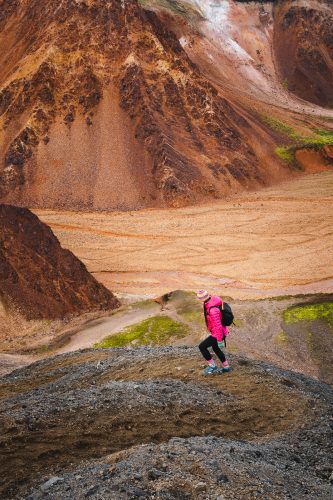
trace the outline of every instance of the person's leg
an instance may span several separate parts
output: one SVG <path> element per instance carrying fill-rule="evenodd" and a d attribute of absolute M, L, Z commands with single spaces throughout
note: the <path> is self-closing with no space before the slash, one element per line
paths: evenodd
<path fill-rule="evenodd" d="M 216 364 L 209 351 L 208 352 L 208 347 L 212 347 L 212 342 L 213 337 L 209 335 L 204 341 L 200 343 L 199 348 L 199 349 L 201 353 L 208 363 L 209 366 L 204 370 L 204 374 L 207 375 L 213 373 L 217 370 Z"/>
<path fill-rule="evenodd" d="M 212 343 L 212 347 L 214 352 L 218 357 L 221 362 L 223 371 L 226 372 L 231 370 L 231 369 L 223 351 L 219 348 L 218 343 L 216 338 L 212 337 L 213 339 Z"/>
<path fill-rule="evenodd" d="M 212 337 L 213 341 L 212 342 L 212 347 L 214 352 L 217 356 L 221 362 L 222 363 L 224 363 L 226 360 L 225 356 L 223 351 L 219 348 L 217 340 L 215 337 Z"/>
<path fill-rule="evenodd" d="M 209 336 L 203 341 L 199 344 L 199 349 L 204 358 L 209 362 L 210 361 L 213 359 L 208 349 L 208 347 L 212 347 L 212 341 L 213 337 L 211 336 Z"/>

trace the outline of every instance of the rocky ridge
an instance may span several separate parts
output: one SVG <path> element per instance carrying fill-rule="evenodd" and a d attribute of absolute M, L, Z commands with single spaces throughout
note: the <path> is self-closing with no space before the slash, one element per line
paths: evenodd
<path fill-rule="evenodd" d="M 328 498 L 330 494 L 330 464 L 332 428 L 329 412 L 333 397 L 331 387 L 307 377 L 277 368 L 270 364 L 248 360 L 239 356 L 231 356 L 233 372 L 208 379 L 201 376 L 199 352 L 196 348 L 177 347 L 146 348 L 85 350 L 38 362 L 2 378 L 0 383 L 2 452 L 1 469 L 1 494 L 8 498 L 126 498 L 203 498 L 207 499 L 228 498 Z"/>
<path fill-rule="evenodd" d="M 119 303 L 115 296 L 94 278 L 87 270 L 83 263 L 68 250 L 62 248 L 58 240 L 47 225 L 43 223 L 30 210 L 6 205 L 0 205 L 0 299 L 5 309 L 9 312 L 16 308 L 28 319 L 45 318 L 49 319 L 62 318 L 67 315 L 80 313 L 91 310 L 112 309 L 118 307 Z"/>

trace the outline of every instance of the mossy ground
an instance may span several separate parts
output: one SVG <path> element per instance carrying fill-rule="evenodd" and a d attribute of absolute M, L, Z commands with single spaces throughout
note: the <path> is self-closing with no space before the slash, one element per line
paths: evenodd
<path fill-rule="evenodd" d="M 286 348 L 297 351 L 299 358 L 318 367 L 320 377 L 329 383 L 333 383 L 332 360 L 333 326 L 333 302 L 320 302 L 322 303 L 305 304 L 301 304 L 290 307 L 282 312 L 283 321 L 283 331 L 276 338 L 277 343 Z"/>
<path fill-rule="evenodd" d="M 295 164 L 295 152 L 299 149 L 311 149 L 319 151 L 325 146 L 333 146 L 333 130 L 314 128 L 311 135 L 304 135 L 289 125 L 271 116 L 265 115 L 262 118 L 269 127 L 280 134 L 286 136 L 292 144 L 278 146 L 275 150 L 275 154 L 290 165 Z"/>
<path fill-rule="evenodd" d="M 289 308 L 283 312 L 283 319 L 286 324 L 294 323 L 301 321 L 314 321 L 319 319 L 323 319 L 331 326 L 333 326 L 333 302 L 326 302 L 328 303 L 310 304 L 305 304 Z"/>
<path fill-rule="evenodd" d="M 120 332 L 106 338 L 102 342 L 95 344 L 95 347 L 109 348 L 114 347 L 123 347 L 133 343 L 136 345 L 166 345 L 171 338 L 185 338 L 189 333 L 189 327 L 181 322 L 177 322 L 167 316 L 155 316 L 126 328 L 123 332 Z"/>
<path fill-rule="evenodd" d="M 275 149 L 275 154 L 284 161 L 289 164 L 292 164 L 295 160 L 295 150 L 294 152 L 291 148 L 284 146 L 280 146 Z"/>
<path fill-rule="evenodd" d="M 276 342 L 279 344 L 284 344 L 288 341 L 288 337 L 286 333 L 282 330 L 283 331 L 280 331 L 276 337 Z"/>

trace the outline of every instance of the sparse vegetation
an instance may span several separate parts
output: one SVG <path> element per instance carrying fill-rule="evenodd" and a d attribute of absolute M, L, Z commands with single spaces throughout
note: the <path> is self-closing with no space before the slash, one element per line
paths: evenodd
<path fill-rule="evenodd" d="M 276 342 L 279 344 L 283 344 L 287 342 L 288 340 L 287 334 L 282 330 L 283 331 L 280 331 L 276 337 Z"/>
<path fill-rule="evenodd" d="M 184 310 L 180 315 L 188 322 L 197 324 L 203 327 L 205 326 L 204 317 L 203 313 L 200 311 L 196 311 Z"/>
<path fill-rule="evenodd" d="M 268 115 L 264 115 L 263 118 L 265 122 L 271 129 L 288 136 L 294 138 L 299 137 L 299 134 L 292 127 L 285 123 L 273 117 Z"/>
<path fill-rule="evenodd" d="M 238 328 L 240 328 L 244 326 L 244 322 L 243 320 L 238 318 L 239 319 L 234 319 L 233 323 L 233 327 L 234 326 Z"/>
<path fill-rule="evenodd" d="M 283 160 L 289 164 L 292 164 L 295 160 L 295 152 L 292 148 L 284 146 L 280 146 L 275 149 L 275 153 Z"/>
<path fill-rule="evenodd" d="M 287 324 L 295 323 L 301 321 L 314 321 L 320 319 L 324 320 L 330 325 L 328 326 L 333 326 L 333 302 L 326 302 L 328 303 L 310 304 L 306 304 L 298 306 L 294 306 L 287 309 L 283 312 L 283 321 Z"/>
<path fill-rule="evenodd" d="M 310 352 L 314 352 L 316 349 L 317 344 L 316 343 L 315 335 L 310 331 L 307 333 L 307 337 L 306 340 L 308 349 Z"/>
<path fill-rule="evenodd" d="M 316 135 L 311 137 L 306 137 L 302 138 L 303 142 L 304 142 L 303 147 L 308 148 L 319 150 L 324 146 L 332 146 L 333 144 L 333 131 L 316 129 Z"/>
<path fill-rule="evenodd" d="M 105 338 L 102 342 L 95 344 L 95 347 L 109 348 L 114 347 L 123 347 L 133 343 L 136 345 L 166 345 L 171 338 L 183 338 L 190 333 L 187 325 L 173 320 L 167 316 L 155 316 L 126 328 L 125 330 L 109 337 Z"/>
<path fill-rule="evenodd" d="M 325 146 L 329 146 L 333 145 L 333 130 L 317 129 L 319 128 L 313 129 L 315 135 L 305 136 L 301 134 L 289 125 L 273 117 L 264 114 L 263 118 L 266 124 L 273 130 L 286 136 L 294 142 L 294 144 L 278 146 L 275 150 L 276 155 L 280 157 L 284 161 L 290 165 L 295 164 L 295 152 L 299 149 L 309 149 L 320 150 Z"/>
<path fill-rule="evenodd" d="M 287 90 L 289 89 L 289 83 L 287 78 L 284 78 L 282 82 L 280 83 L 282 83 L 282 87 Z"/>
<path fill-rule="evenodd" d="M 177 314 L 183 317 L 185 321 L 196 324 L 203 327 L 205 325 L 203 312 L 201 306 L 198 302 L 194 294 L 184 294 L 181 301 L 176 304 L 176 308 Z"/>
<path fill-rule="evenodd" d="M 148 309 L 152 307 L 153 303 L 154 302 L 150 299 L 144 299 L 146 300 L 141 300 L 136 302 L 133 304 L 136 308 L 141 309 Z"/>

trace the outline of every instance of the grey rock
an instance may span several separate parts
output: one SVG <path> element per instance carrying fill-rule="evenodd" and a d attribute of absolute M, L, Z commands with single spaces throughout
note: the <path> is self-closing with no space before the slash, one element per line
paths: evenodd
<path fill-rule="evenodd" d="M 207 487 L 207 484 L 203 482 L 201 482 L 197 483 L 194 487 L 194 491 L 197 493 L 201 493 L 200 492 L 206 491 Z"/>
<path fill-rule="evenodd" d="M 150 470 L 149 470 L 147 475 L 149 480 L 155 480 L 159 478 L 163 475 L 163 472 L 156 469 L 152 469 Z"/>
<path fill-rule="evenodd" d="M 131 495 L 134 497 L 141 498 L 139 497 L 149 498 L 149 496 L 146 491 L 143 490 L 138 488 L 133 488 L 131 491 Z"/>
<path fill-rule="evenodd" d="M 40 488 L 43 492 L 48 490 L 53 486 L 56 484 L 64 482 L 64 478 L 55 476 L 53 477 L 52 477 L 46 482 L 41 485 Z"/>
<path fill-rule="evenodd" d="M 98 491 L 99 487 L 98 485 L 95 485 L 93 486 L 86 492 L 85 497 L 89 497 L 92 496 Z"/>

